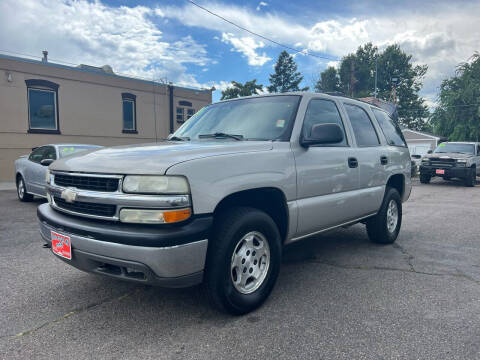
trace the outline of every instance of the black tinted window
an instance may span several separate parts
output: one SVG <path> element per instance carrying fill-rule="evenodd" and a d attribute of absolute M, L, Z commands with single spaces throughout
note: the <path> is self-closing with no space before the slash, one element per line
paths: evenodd
<path fill-rule="evenodd" d="M 386 138 L 389 145 L 400 146 L 406 146 L 401 130 L 385 112 L 377 109 L 372 109 L 373 112 Z"/>
<path fill-rule="evenodd" d="M 346 146 L 347 142 L 344 127 L 338 110 L 334 102 L 327 100 L 319 99 L 315 99 L 310 101 L 306 111 L 304 122 L 303 130 L 305 139 L 309 137 L 312 126 L 316 124 L 324 124 L 331 123 L 338 124 L 343 131 L 344 138 L 343 141 L 335 144 L 332 146 Z"/>
<path fill-rule="evenodd" d="M 42 160 L 45 159 L 49 159 L 56 160 L 56 152 L 54 147 L 50 146 L 48 147 L 46 147 L 46 149 L 43 155 Z"/>
<path fill-rule="evenodd" d="M 41 159 L 42 160 L 46 150 L 46 147 L 40 147 L 32 151 L 29 157 L 29 160 L 34 161 L 32 162 L 40 163 Z"/>
<path fill-rule="evenodd" d="M 349 117 L 354 133 L 358 146 L 375 146 L 379 145 L 379 140 L 377 134 L 369 117 L 365 110 L 357 106 L 353 105 L 345 104 L 345 108 Z"/>

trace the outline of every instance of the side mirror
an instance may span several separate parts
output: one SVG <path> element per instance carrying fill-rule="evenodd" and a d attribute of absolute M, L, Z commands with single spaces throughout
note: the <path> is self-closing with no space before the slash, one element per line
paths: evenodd
<path fill-rule="evenodd" d="M 343 141 L 344 137 L 343 131 L 338 124 L 330 123 L 324 124 L 315 124 L 311 127 L 309 136 L 307 137 L 302 136 L 300 142 L 302 146 L 307 147 L 311 145 L 322 144 L 333 144 L 338 143 Z"/>
<path fill-rule="evenodd" d="M 49 166 L 51 164 L 56 160 L 53 159 L 45 159 L 41 160 L 40 164 L 44 166 Z"/>
<path fill-rule="evenodd" d="M 432 150 L 428 150 L 427 153 L 427 154 L 431 154 L 434 152 Z"/>

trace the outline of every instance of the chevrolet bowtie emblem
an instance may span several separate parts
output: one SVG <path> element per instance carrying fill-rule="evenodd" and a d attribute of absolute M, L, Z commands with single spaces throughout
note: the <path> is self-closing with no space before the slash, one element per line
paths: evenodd
<path fill-rule="evenodd" d="M 71 203 L 75 201 L 77 196 L 77 193 L 72 189 L 68 188 L 64 190 L 63 190 L 61 194 L 61 198 L 65 200 L 66 202 Z"/>

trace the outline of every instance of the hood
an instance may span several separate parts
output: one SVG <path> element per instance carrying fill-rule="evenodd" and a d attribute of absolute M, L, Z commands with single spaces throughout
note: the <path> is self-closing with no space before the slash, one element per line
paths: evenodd
<path fill-rule="evenodd" d="M 473 156 L 472 154 L 452 153 L 447 153 L 434 153 L 425 155 L 424 158 L 429 158 L 427 159 L 434 158 L 441 158 L 460 159 L 469 158 Z"/>
<path fill-rule="evenodd" d="M 273 146 L 270 141 L 233 141 L 215 140 L 213 141 L 183 142 L 167 141 L 156 143 L 112 147 L 74 154 L 68 157 L 56 161 L 49 166 L 51 170 L 94 173 L 119 174 L 164 174 L 168 168 L 178 163 L 206 157 L 218 156 L 239 153 L 265 151 L 271 150 Z"/>

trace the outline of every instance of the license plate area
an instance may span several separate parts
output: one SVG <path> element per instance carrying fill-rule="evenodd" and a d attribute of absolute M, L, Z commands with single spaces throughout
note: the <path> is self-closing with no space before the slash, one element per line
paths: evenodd
<path fill-rule="evenodd" d="M 436 174 L 443 175 L 445 174 L 445 170 L 443 169 L 436 169 Z"/>
<path fill-rule="evenodd" d="M 52 252 L 56 255 L 64 258 L 70 260 L 72 259 L 72 257 L 71 238 L 69 236 L 57 233 L 58 232 L 51 231 L 52 248 Z"/>

